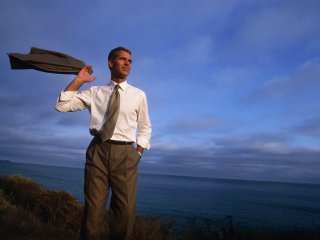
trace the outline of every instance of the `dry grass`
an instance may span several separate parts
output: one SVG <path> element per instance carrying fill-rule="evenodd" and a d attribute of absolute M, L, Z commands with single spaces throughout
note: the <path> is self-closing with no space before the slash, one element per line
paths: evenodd
<path fill-rule="evenodd" d="M 9 239 L 66 239 L 78 239 L 76 232 L 80 225 L 79 219 L 82 211 L 81 205 L 77 203 L 73 197 L 67 193 L 50 191 L 45 189 L 30 179 L 17 175 L 6 177 L 0 176 L 0 235 L 2 240 Z M 72 220 L 70 220 L 70 216 L 72 216 Z M 78 215 L 77 218 L 73 216 Z"/>

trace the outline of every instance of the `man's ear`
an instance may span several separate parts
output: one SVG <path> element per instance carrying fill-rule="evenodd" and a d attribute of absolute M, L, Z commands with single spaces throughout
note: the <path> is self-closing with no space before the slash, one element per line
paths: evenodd
<path fill-rule="evenodd" d="M 108 65 L 110 69 L 111 68 L 113 67 L 113 62 L 110 58 L 108 61 Z"/>

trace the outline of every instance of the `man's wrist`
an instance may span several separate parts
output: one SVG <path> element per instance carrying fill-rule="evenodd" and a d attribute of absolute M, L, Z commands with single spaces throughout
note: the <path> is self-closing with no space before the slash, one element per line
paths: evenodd
<path fill-rule="evenodd" d="M 139 145 L 137 145 L 137 152 L 138 152 L 141 157 L 144 151 L 144 148 Z"/>

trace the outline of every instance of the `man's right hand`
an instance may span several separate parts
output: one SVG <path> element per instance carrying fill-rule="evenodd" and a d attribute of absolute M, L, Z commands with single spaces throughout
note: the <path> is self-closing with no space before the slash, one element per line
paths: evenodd
<path fill-rule="evenodd" d="M 95 76 L 91 77 L 92 69 L 92 65 L 88 65 L 82 69 L 81 70 L 78 74 L 76 78 L 68 85 L 64 91 L 78 91 L 79 88 L 85 83 L 94 81 L 96 78 Z"/>
<path fill-rule="evenodd" d="M 77 79 L 78 77 L 78 81 L 79 80 L 83 83 L 90 82 L 94 81 L 96 78 L 95 76 L 91 77 L 92 71 L 93 73 L 92 69 L 92 65 L 87 65 L 89 66 L 84 67 L 78 74 L 76 78 Z"/>

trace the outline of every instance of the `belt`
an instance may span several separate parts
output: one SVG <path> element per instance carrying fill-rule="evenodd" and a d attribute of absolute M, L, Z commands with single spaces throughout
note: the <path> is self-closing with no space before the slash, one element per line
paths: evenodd
<path fill-rule="evenodd" d="M 118 145 L 131 145 L 135 142 L 131 142 L 121 141 L 113 140 L 110 139 L 105 141 L 107 143 Z"/>

